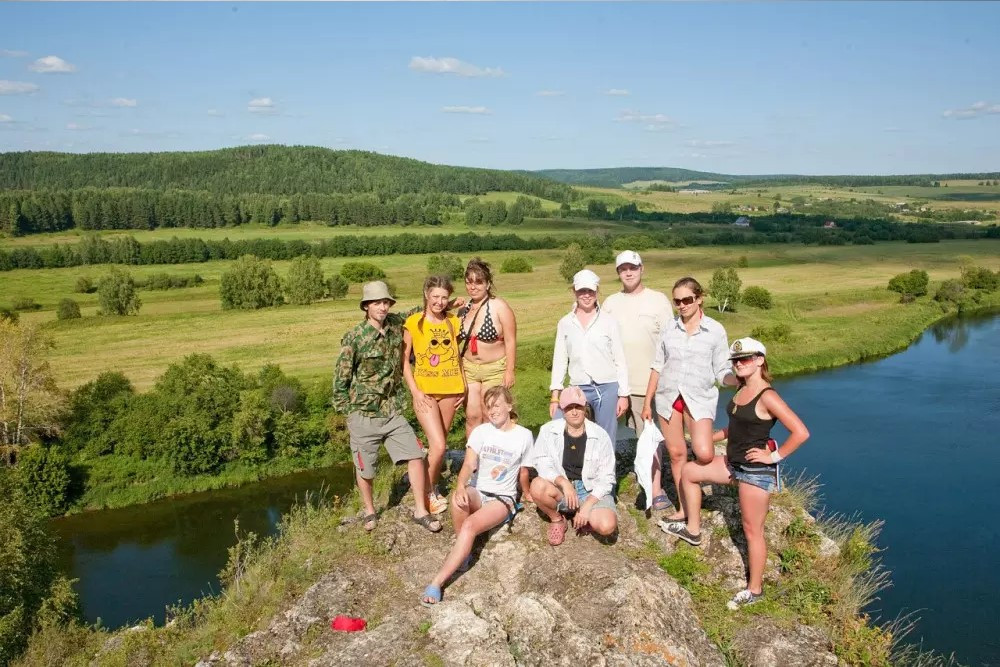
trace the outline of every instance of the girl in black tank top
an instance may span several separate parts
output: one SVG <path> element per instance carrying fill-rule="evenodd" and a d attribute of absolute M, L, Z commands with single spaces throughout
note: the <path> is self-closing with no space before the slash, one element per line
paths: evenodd
<path fill-rule="evenodd" d="M 748 548 L 749 573 L 747 588 L 736 595 L 727 605 L 731 610 L 752 603 L 763 595 L 762 580 L 767 558 L 767 547 L 764 535 L 764 524 L 769 508 L 770 494 L 778 490 L 778 462 L 796 450 L 809 436 L 807 428 L 771 386 L 764 345 L 755 339 L 745 338 L 733 342 L 729 355 L 741 387 L 727 406 L 729 426 L 714 433 L 713 441 L 727 440 L 726 456 L 716 456 L 707 466 L 688 461 L 682 469 L 680 486 L 687 515 L 683 521 L 661 522 L 661 529 L 696 546 L 701 543 L 700 511 L 702 506 L 701 484 L 738 484 L 739 507 Z M 769 432 L 778 420 L 791 434 L 774 452 L 768 449 Z M 745 405 L 737 402 L 752 397 Z"/>

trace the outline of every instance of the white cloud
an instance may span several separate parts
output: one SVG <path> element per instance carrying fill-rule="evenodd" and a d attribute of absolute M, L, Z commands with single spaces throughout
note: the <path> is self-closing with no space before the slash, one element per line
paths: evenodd
<path fill-rule="evenodd" d="M 36 59 L 29 67 L 30 70 L 40 73 L 71 73 L 76 71 L 77 67 L 57 56 L 51 55 Z"/>
<path fill-rule="evenodd" d="M 248 136 L 247 139 L 251 141 L 266 141 L 270 140 L 270 136 L 266 134 L 260 133 L 255 133 Z"/>
<path fill-rule="evenodd" d="M 210 109 L 206 112 L 208 116 L 217 117 L 222 117 L 226 114 L 216 109 Z"/>
<path fill-rule="evenodd" d="M 639 111 L 629 110 L 623 110 L 615 120 L 618 122 L 633 122 L 642 124 L 645 131 L 656 132 L 669 130 L 676 127 L 676 122 L 668 116 L 662 113 L 646 114 Z"/>
<path fill-rule="evenodd" d="M 36 84 L 24 82 L 5 80 L 0 80 L 0 95 L 25 94 L 36 92 L 39 88 Z"/>
<path fill-rule="evenodd" d="M 273 114 L 277 112 L 274 102 L 271 97 L 252 98 L 248 103 L 247 110 L 252 113 L 268 115 Z"/>
<path fill-rule="evenodd" d="M 542 90 L 535 93 L 536 96 L 545 97 L 554 97 L 566 95 L 564 91 L 554 90 Z"/>
<path fill-rule="evenodd" d="M 4 114 L 0 114 L 0 123 L 8 123 L 13 122 L 13 118 L 11 116 Z"/>
<path fill-rule="evenodd" d="M 623 89 L 613 88 L 604 92 L 605 95 L 614 96 L 628 96 L 632 93 L 627 89 Z"/>
<path fill-rule="evenodd" d="M 116 107 L 131 108 L 137 106 L 137 100 L 133 98 L 127 98 L 120 97 L 116 98 L 113 98 L 110 102 L 111 105 Z"/>
<path fill-rule="evenodd" d="M 439 74 L 452 74 L 465 77 L 501 77 L 506 75 L 501 68 L 482 67 L 464 62 L 456 58 L 450 57 L 442 58 L 413 56 L 410 61 L 409 68 L 416 71 Z"/>
<path fill-rule="evenodd" d="M 986 114 L 1000 114 L 1000 104 L 991 104 L 984 101 L 979 101 L 965 108 L 955 109 L 951 109 L 944 111 L 942 115 L 946 118 L 963 119 L 970 119 L 979 117 Z"/>
<path fill-rule="evenodd" d="M 19 58 L 29 56 L 28 52 L 20 50 L 16 50 L 0 49 L 0 56 L 5 57 Z"/>
<path fill-rule="evenodd" d="M 441 108 L 441 112 L 450 113 L 475 114 L 482 115 L 491 114 L 492 112 L 487 108 L 483 106 L 445 106 Z"/>
<path fill-rule="evenodd" d="M 735 142 L 723 140 L 689 140 L 685 142 L 685 145 L 694 148 L 716 148 L 729 147 L 734 145 Z"/>

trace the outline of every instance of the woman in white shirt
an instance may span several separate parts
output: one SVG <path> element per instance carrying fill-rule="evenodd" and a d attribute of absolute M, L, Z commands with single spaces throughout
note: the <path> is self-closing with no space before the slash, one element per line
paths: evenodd
<path fill-rule="evenodd" d="M 666 441 L 672 475 L 679 500 L 679 511 L 665 521 L 685 520 L 683 501 L 680 491 L 681 470 L 687 459 L 687 448 L 684 433 L 685 422 L 691 435 L 692 450 L 697 464 L 706 465 L 714 459 L 713 426 L 719 394 L 716 382 L 736 387 L 737 381 L 732 372 L 726 331 L 720 323 L 703 313 L 703 288 L 694 278 L 686 277 L 675 282 L 672 295 L 679 314 L 665 329 L 657 347 L 646 392 L 642 418 L 651 419 L 654 393 L 661 430 Z M 654 465 L 654 487 L 659 485 L 659 465 Z"/>
<path fill-rule="evenodd" d="M 519 470 L 532 448 L 532 433 L 516 423 L 516 415 L 513 411 L 513 396 L 508 388 L 501 385 L 492 387 L 485 392 L 484 399 L 489 421 L 478 426 L 470 433 L 464 462 L 451 501 L 451 514 L 456 536 L 456 541 L 438 573 L 421 596 L 421 605 L 431 606 L 441 601 L 441 587 L 456 571 L 468 569 L 473 542 L 478 535 L 511 519 L 516 511 L 516 496 Z M 476 486 L 468 486 L 474 471 L 476 475 Z"/>
<path fill-rule="evenodd" d="M 607 432 L 612 443 L 616 442 L 618 418 L 628 409 L 629 386 L 627 365 L 619 327 L 615 319 L 606 313 L 602 313 L 598 303 L 599 276 L 586 268 L 573 276 L 573 288 L 576 301 L 573 311 L 563 317 L 557 325 L 551 379 L 550 417 L 555 418 L 561 414 L 558 409 L 560 393 L 568 370 L 569 384 L 581 388 L 594 414 L 594 421 Z"/>

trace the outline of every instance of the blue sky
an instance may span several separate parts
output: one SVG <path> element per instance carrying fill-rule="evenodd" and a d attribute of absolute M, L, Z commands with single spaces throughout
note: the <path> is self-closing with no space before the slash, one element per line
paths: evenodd
<path fill-rule="evenodd" d="M 254 143 L 301 144 L 370 150 L 448 164 L 523 169 L 631 166 L 674 166 L 729 173 L 908 173 L 1000 170 L 1000 3 L 599 3 L 513 4 L 0 3 L 0 151 L 51 150 L 70 152 L 200 150 Z"/>

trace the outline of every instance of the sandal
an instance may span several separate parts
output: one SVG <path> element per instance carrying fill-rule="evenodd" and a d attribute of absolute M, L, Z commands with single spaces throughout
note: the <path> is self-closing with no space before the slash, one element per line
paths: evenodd
<path fill-rule="evenodd" d="M 418 518 L 418 517 L 411 515 L 412 521 L 420 525 L 430 532 L 433 533 L 439 533 L 442 529 L 442 525 L 439 520 L 435 518 L 432 514 L 426 514 L 423 516 Z"/>
<path fill-rule="evenodd" d="M 441 588 L 432 584 L 426 587 L 420 600 L 420 604 L 425 607 L 431 607 L 441 602 L 442 595 Z"/>
<path fill-rule="evenodd" d="M 651 508 L 656 511 L 660 511 L 668 509 L 671 505 L 668 496 L 664 494 L 653 496 Z"/>
<path fill-rule="evenodd" d="M 368 532 L 372 532 L 376 528 L 379 518 L 377 513 L 373 513 L 365 515 L 362 519 L 362 523 L 365 531 Z"/>
<path fill-rule="evenodd" d="M 567 527 L 567 522 L 565 518 L 557 522 L 551 522 L 548 531 L 548 541 L 550 545 L 557 546 L 563 543 Z"/>

